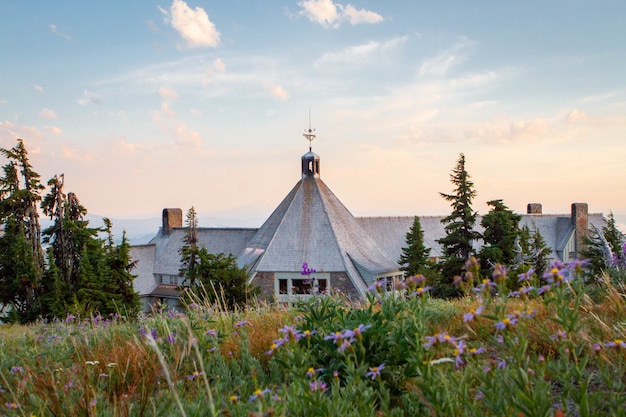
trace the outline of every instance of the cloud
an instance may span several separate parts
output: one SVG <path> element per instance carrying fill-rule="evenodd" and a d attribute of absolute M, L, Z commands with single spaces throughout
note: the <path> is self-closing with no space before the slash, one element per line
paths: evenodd
<path fill-rule="evenodd" d="M 377 13 L 363 9 L 357 9 L 353 6 L 349 4 L 345 7 L 339 3 L 335 3 L 331 0 L 306 0 L 298 3 L 302 10 L 298 14 L 307 18 L 312 22 L 319 24 L 325 27 L 338 28 L 343 21 L 348 21 L 351 25 L 364 24 L 371 24 L 383 21 L 383 17 Z"/>
<path fill-rule="evenodd" d="M 188 128 L 186 124 L 178 120 L 178 115 L 170 106 L 167 101 L 163 100 L 161 103 L 161 109 L 153 112 L 152 116 L 155 123 L 166 136 L 174 136 L 176 143 L 180 145 L 190 145 L 196 147 L 201 147 L 203 143 L 201 136 L 198 132 Z"/>
<path fill-rule="evenodd" d="M 567 114 L 566 119 L 567 124 L 572 125 L 589 125 L 597 127 L 610 126 L 622 126 L 626 125 L 626 118 L 622 117 L 621 118 L 611 117 L 593 117 L 584 112 L 577 109 L 575 109 Z"/>
<path fill-rule="evenodd" d="M 40 111 L 40 114 L 44 119 L 49 120 L 53 120 L 58 119 L 58 116 L 55 111 L 47 108 L 45 108 Z"/>
<path fill-rule="evenodd" d="M 268 90 L 269 90 L 271 96 L 278 99 L 283 100 L 283 101 L 288 99 L 289 98 L 289 94 L 284 90 L 282 86 L 268 86 Z"/>
<path fill-rule="evenodd" d="M 48 27 L 52 33 L 66 40 L 71 40 L 71 36 L 70 36 L 67 34 L 60 32 L 55 24 L 50 24 Z"/>
<path fill-rule="evenodd" d="M 316 61 L 316 65 L 320 66 L 331 63 L 353 63 L 364 59 L 380 48 L 380 43 L 375 41 L 371 41 L 365 44 L 347 47 L 337 52 L 329 52 L 322 55 L 319 60 Z"/>
<path fill-rule="evenodd" d="M 22 138 L 27 140 L 38 139 L 42 138 L 41 132 L 34 126 L 16 125 L 9 121 L 5 120 L 4 122 L 0 121 L 0 138 L 4 143 L 8 140 L 14 141 L 17 138 Z M 8 146 L 12 147 L 13 145 Z"/>
<path fill-rule="evenodd" d="M 189 129 L 185 123 L 181 123 L 175 126 L 173 131 L 176 137 L 177 143 L 181 145 L 189 145 L 195 147 L 201 147 L 203 144 L 202 138 L 198 132 L 193 130 Z"/>
<path fill-rule="evenodd" d="M 34 86 L 33 84 L 33 88 L 37 91 L 39 92 L 43 92 L 45 91 L 43 87 L 39 85 L 35 84 Z"/>
<path fill-rule="evenodd" d="M 206 86 L 211 82 L 216 72 L 217 73 L 226 73 L 226 66 L 224 62 L 219 58 L 214 60 L 214 61 L 208 69 L 207 68 L 206 74 L 202 81 L 202 85 Z"/>
<path fill-rule="evenodd" d="M 316 66 L 320 66 L 328 64 L 339 63 L 348 63 L 353 64 L 357 62 L 361 62 L 380 52 L 391 50 L 406 42 L 408 38 L 405 34 L 405 36 L 396 37 L 384 42 L 372 41 L 364 44 L 351 46 L 347 47 L 335 52 L 328 52 L 322 55 L 315 63 Z"/>
<path fill-rule="evenodd" d="M 347 5 L 344 10 L 343 14 L 352 25 L 355 25 L 363 23 L 370 24 L 381 22 L 383 19 L 383 17 L 377 13 L 370 11 L 362 9 L 358 10 L 351 5 Z"/>
<path fill-rule="evenodd" d="M 464 133 L 465 138 L 470 139 L 475 139 L 489 143 L 498 143 L 505 144 L 527 142 L 536 142 L 550 137 L 550 134 L 554 135 L 549 122 L 543 118 L 538 118 L 527 120 L 516 120 L 512 121 L 504 118 L 491 122 L 479 123 L 472 123 L 467 126 Z"/>
<path fill-rule="evenodd" d="M 453 46 L 437 55 L 423 61 L 419 68 L 418 73 L 419 76 L 423 76 L 442 77 L 448 74 L 451 69 L 461 63 L 466 59 L 466 50 L 473 42 L 464 39 Z"/>
<path fill-rule="evenodd" d="M 83 97 L 79 99 L 78 100 L 79 105 L 84 106 L 91 104 L 101 105 L 104 102 L 99 98 L 95 96 L 94 97 L 94 93 L 84 89 L 83 93 Z"/>
<path fill-rule="evenodd" d="M 44 126 L 46 130 L 52 134 L 56 135 L 60 135 L 62 134 L 62 130 L 59 127 L 55 126 L 51 126 L 47 125 L 45 126 Z"/>
<path fill-rule="evenodd" d="M 212 69 L 218 72 L 225 72 L 226 70 L 226 66 L 223 61 L 219 58 L 215 59 L 215 60 L 212 65 Z"/>
<path fill-rule="evenodd" d="M 5 105 L 9 102 L 6 99 L 2 98 L 0 98 L 0 105 Z"/>
<path fill-rule="evenodd" d="M 165 87 L 161 87 L 159 91 L 161 98 L 169 100 L 175 100 L 179 98 L 179 94 L 174 90 L 170 88 Z"/>
<path fill-rule="evenodd" d="M 165 22 L 170 24 L 187 42 L 188 47 L 192 48 L 197 47 L 218 47 L 220 40 L 220 34 L 213 23 L 209 20 L 209 16 L 203 8 L 199 7 L 192 9 L 182 0 L 174 0 L 170 8 L 169 12 L 159 7 L 162 13 L 166 16 Z"/>

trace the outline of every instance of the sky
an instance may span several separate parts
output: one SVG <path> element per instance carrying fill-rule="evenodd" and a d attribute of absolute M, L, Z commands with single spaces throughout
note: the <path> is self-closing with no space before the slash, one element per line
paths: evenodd
<path fill-rule="evenodd" d="M 439 194 L 454 191 L 449 177 L 462 152 L 477 194 L 473 207 L 481 214 L 488 212 L 487 201 L 499 199 L 516 212 L 525 213 L 527 203 L 542 203 L 544 213 L 568 213 L 572 202 L 588 202 L 590 212 L 626 214 L 626 45 L 626 2 L 621 0 L 475 1 L 272 0 L 54 1 L 23 1 L 0 1 L 0 148 L 10 148 L 23 137 L 34 169 L 46 183 L 54 174 L 65 174 L 65 191 L 74 191 L 88 212 L 113 218 L 158 217 L 164 207 L 195 208 L 197 212 L 241 225 L 262 224 L 300 178 L 300 159 L 310 145 L 302 135 L 310 127 L 316 130 L 312 150 L 321 157 L 321 178 L 355 216 L 438 215 L 450 213 L 450 205 Z"/>

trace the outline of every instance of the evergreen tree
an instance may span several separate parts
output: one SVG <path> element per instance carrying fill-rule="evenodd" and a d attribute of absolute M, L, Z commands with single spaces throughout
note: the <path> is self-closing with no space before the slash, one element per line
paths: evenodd
<path fill-rule="evenodd" d="M 591 276 L 597 276 L 604 271 L 614 268 L 621 269 L 626 263 L 626 255 L 624 252 L 624 235 L 617 227 L 613 213 L 611 211 L 605 220 L 605 224 L 600 231 L 595 228 L 590 227 L 590 231 L 589 235 L 584 237 L 585 248 L 581 253 L 581 257 L 589 261 L 590 265 L 587 273 Z"/>
<path fill-rule="evenodd" d="M 473 230 L 478 215 L 472 208 L 472 201 L 476 194 L 473 183 L 465 167 L 465 155 L 461 153 L 456 166 L 450 176 L 452 183 L 455 187 L 452 194 L 439 193 L 443 198 L 451 203 L 452 213 L 440 221 L 445 224 L 445 236 L 437 241 L 443 248 L 444 258 L 440 265 L 443 276 L 444 284 L 451 286 L 454 275 L 460 275 L 465 262 L 473 253 L 473 242 L 480 238 L 480 234 Z"/>
<path fill-rule="evenodd" d="M 112 223 L 108 218 L 104 218 L 104 222 L 107 235 L 107 241 L 104 248 L 105 255 L 108 287 L 110 288 L 110 299 L 118 302 L 108 306 L 115 308 L 115 311 L 107 308 L 107 312 L 118 312 L 118 310 L 123 309 L 121 312 L 130 317 L 135 317 L 139 311 L 140 305 L 139 294 L 134 290 L 133 283 L 135 276 L 131 272 L 136 266 L 136 262 L 131 260 L 130 253 L 130 245 L 124 232 L 120 243 L 116 245 L 113 238 L 112 231 Z"/>
<path fill-rule="evenodd" d="M 518 253 L 516 250 L 516 244 L 519 234 L 519 223 L 522 217 L 512 211 L 499 199 L 486 202 L 491 208 L 489 212 L 482 217 L 481 224 L 484 228 L 483 238 L 484 244 L 480 252 L 479 259 L 484 270 L 489 270 L 496 264 L 506 265 L 511 266 L 515 264 Z"/>
<path fill-rule="evenodd" d="M 402 253 L 398 262 L 401 266 L 401 270 L 405 272 L 408 276 L 420 274 L 424 274 L 429 265 L 429 258 L 430 248 L 426 248 L 424 244 L 424 233 L 422 229 L 419 217 L 415 216 L 412 226 L 406 234 L 406 242 L 407 246 L 402 248 Z"/>
<path fill-rule="evenodd" d="M 608 244 L 612 255 L 612 263 L 620 265 L 626 264 L 626 255 L 624 252 L 624 234 L 618 229 L 612 210 L 607 217 L 605 226 L 602 229 L 602 233 L 605 240 Z"/>
<path fill-rule="evenodd" d="M 589 234 L 583 236 L 583 240 L 584 246 L 580 253 L 581 257 L 589 262 L 586 272 L 588 278 L 599 276 L 610 266 L 611 260 L 609 245 L 600 232 L 594 227 L 589 227 Z"/>
<path fill-rule="evenodd" d="M 39 310 L 38 297 L 41 292 L 41 284 L 44 268 L 44 256 L 41 244 L 41 231 L 37 206 L 41 198 L 41 191 L 44 187 L 40 183 L 38 174 L 34 172 L 29 160 L 27 151 L 22 140 L 18 139 L 16 146 L 11 149 L 0 148 L 0 154 L 9 161 L 3 168 L 3 175 L 0 179 L 0 222 L 4 227 L 4 232 L 0 239 L 0 303 L 3 309 L 12 310 L 12 318 L 21 321 L 28 321 L 36 318 Z"/>
<path fill-rule="evenodd" d="M 551 258 L 552 250 L 548 246 L 544 238 L 536 227 L 535 228 L 532 235 L 532 241 L 533 243 L 532 248 L 533 252 L 533 256 L 535 260 L 534 266 L 535 272 L 539 275 L 537 276 L 542 276 L 549 266 Z"/>
<path fill-rule="evenodd" d="M 180 275 L 185 277 L 185 291 L 182 295 L 187 304 L 198 299 L 205 302 L 214 303 L 225 303 L 225 308 L 232 309 L 245 305 L 251 297 L 259 293 L 259 288 L 248 285 L 247 269 L 238 267 L 236 258 L 231 254 L 210 254 L 206 248 L 197 246 L 197 216 L 193 206 L 188 212 L 186 218 L 186 225 L 187 229 L 183 246 L 180 251 L 181 261 Z"/>
<path fill-rule="evenodd" d="M 85 254 L 83 250 L 87 247 L 94 249 L 99 245 L 92 241 L 98 240 L 97 236 L 99 229 L 88 227 L 88 221 L 84 219 L 87 211 L 80 203 L 75 194 L 70 192 L 66 195 L 63 191 L 64 181 L 64 175 L 52 177 L 48 183 L 50 190 L 43 200 L 41 206 L 45 215 L 50 217 L 54 223 L 43 231 L 43 243 L 50 246 L 48 263 L 55 266 L 54 273 L 58 275 L 57 289 L 62 291 L 64 300 L 69 300 L 78 292 L 81 280 L 80 271 L 82 258 Z M 48 286 L 51 280 L 47 279 Z"/>
<path fill-rule="evenodd" d="M 199 262 L 197 242 L 197 231 L 198 223 L 197 214 L 193 205 L 187 212 L 185 221 L 186 229 L 185 235 L 183 239 L 184 245 L 180 248 L 181 262 L 181 266 L 179 270 L 179 276 L 185 276 L 187 281 L 186 284 L 189 285 L 195 283 L 196 279 L 195 275 L 197 271 L 196 266 Z"/>
<path fill-rule="evenodd" d="M 60 175 L 52 178 L 48 183 L 50 191 L 44 198 L 41 205 L 44 212 L 54 223 L 43 232 L 44 242 L 49 245 L 48 269 L 45 289 L 49 296 L 45 297 L 45 315 L 62 317 L 71 312 L 86 314 L 108 315 L 122 313 L 134 317 L 139 310 L 139 298 L 132 285 L 134 277 L 130 272 L 135 265 L 130 259 L 130 250 L 124 234 L 122 242 L 119 246 L 115 245 L 111 231 L 112 225 L 109 219 L 104 218 L 105 230 L 89 227 L 89 221 L 84 218 L 87 212 L 74 193 L 63 194 L 64 176 Z M 104 230 L 107 234 L 106 242 L 97 235 Z"/>

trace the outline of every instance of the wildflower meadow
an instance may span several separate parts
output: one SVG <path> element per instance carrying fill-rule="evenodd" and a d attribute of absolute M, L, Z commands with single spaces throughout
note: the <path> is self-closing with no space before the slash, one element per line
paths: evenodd
<path fill-rule="evenodd" d="M 466 295 L 454 300 L 431 299 L 426 279 L 418 274 L 397 282 L 392 290 L 379 283 L 372 285 L 365 301 L 355 302 L 339 297 L 316 297 L 289 305 L 256 305 L 231 313 L 218 306 L 192 303 L 183 312 L 163 311 L 131 321 L 117 315 L 106 317 L 66 317 L 64 321 L 0 327 L 0 416 L 393 416 L 626 416 L 626 307 L 624 282 L 605 275 L 584 279 L 584 263 L 555 264 L 540 277 L 531 270 L 515 278 L 503 267 L 495 268 L 492 277 L 480 277 L 477 261 L 470 260 L 457 284 Z M 506 283 L 515 279 L 515 287 Z"/>

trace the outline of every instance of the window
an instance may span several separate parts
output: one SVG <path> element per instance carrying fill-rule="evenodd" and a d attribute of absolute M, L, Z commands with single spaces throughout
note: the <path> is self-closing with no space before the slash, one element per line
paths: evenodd
<path fill-rule="evenodd" d="M 319 294 L 328 294 L 330 290 L 330 275 L 324 272 L 312 274 L 309 278 L 297 272 L 285 272 L 281 273 L 275 273 L 275 292 L 278 301 L 287 302 L 293 297 L 307 297 Z"/>

